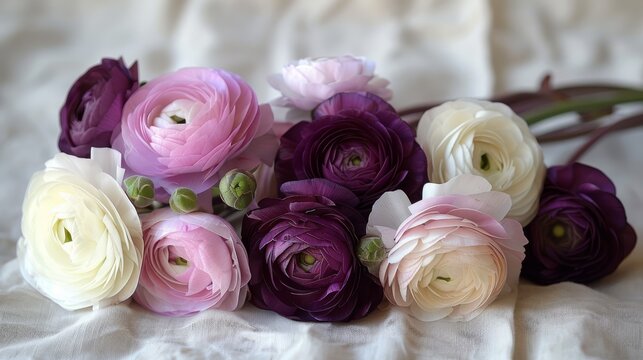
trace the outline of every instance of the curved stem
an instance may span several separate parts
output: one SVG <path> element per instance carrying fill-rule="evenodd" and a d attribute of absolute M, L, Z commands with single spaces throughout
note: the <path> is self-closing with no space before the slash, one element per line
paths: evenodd
<path fill-rule="evenodd" d="M 538 143 L 541 144 L 549 142 L 560 141 L 569 139 L 588 134 L 592 132 L 598 128 L 600 128 L 600 124 L 596 122 L 583 122 L 585 123 L 576 124 L 554 130 L 548 132 L 540 135 L 536 136 Z"/>
<path fill-rule="evenodd" d="M 557 89 L 551 89 L 546 79 L 538 92 L 522 92 L 498 96 L 490 100 L 507 104 L 530 125 L 555 116 L 567 113 L 578 113 L 582 122 L 538 136 L 538 142 L 548 142 L 568 139 L 594 132 L 600 134 L 604 131 L 609 132 L 639 125 L 629 125 L 629 121 L 611 130 L 611 126 L 601 127 L 592 121 L 612 113 L 615 105 L 636 102 L 643 102 L 643 89 L 635 89 L 619 86 L 600 84 L 591 84 L 579 86 L 561 87 Z M 404 116 L 408 124 L 415 128 L 423 113 L 441 103 L 430 103 L 432 104 L 421 105 L 399 111 L 400 116 Z M 605 135 L 600 135 L 596 141 Z M 590 143 L 588 148 L 594 144 Z"/>
<path fill-rule="evenodd" d="M 608 84 L 588 84 L 586 85 L 561 87 L 557 88 L 551 88 L 547 86 L 535 92 L 518 92 L 499 95 L 490 99 L 490 101 L 505 103 L 513 109 L 516 113 L 520 114 L 557 103 L 582 97 L 592 96 L 596 98 L 607 96 L 614 93 L 637 92 L 641 90 Z M 405 109 L 399 111 L 400 116 L 404 116 L 422 113 L 432 108 L 441 104 L 441 102 L 435 102 L 433 103 L 418 105 Z"/>
<path fill-rule="evenodd" d="M 583 144 L 570 158 L 567 163 L 570 164 L 576 162 L 594 145 L 605 136 L 612 132 L 629 128 L 643 125 L 643 113 L 642 113 L 627 117 L 611 124 L 600 128 L 594 131 L 588 141 Z"/>
<path fill-rule="evenodd" d="M 637 90 L 628 90 L 616 92 L 614 96 L 607 98 L 600 98 L 569 100 L 557 102 L 552 106 L 543 110 L 529 113 L 524 116 L 525 121 L 530 125 L 554 116 L 571 112 L 595 111 L 600 110 L 620 104 L 643 101 L 643 91 Z"/>

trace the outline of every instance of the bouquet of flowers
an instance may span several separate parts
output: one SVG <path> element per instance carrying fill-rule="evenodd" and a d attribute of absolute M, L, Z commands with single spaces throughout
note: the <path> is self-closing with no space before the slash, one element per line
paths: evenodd
<path fill-rule="evenodd" d="M 162 315 L 183 316 L 211 309 L 234 311 L 248 300 L 258 307 L 300 321 L 349 321 L 367 316 L 385 300 L 421 320 L 469 320 L 504 293 L 515 290 L 520 276 L 541 285 L 565 281 L 588 283 L 612 273 L 635 246 L 636 237 L 610 179 L 598 169 L 576 162 L 586 150 L 608 132 L 642 124 L 641 113 L 605 125 L 603 120 L 618 104 L 643 100 L 643 91 L 605 85 L 552 88 L 546 78 L 538 92 L 514 94 L 489 101 L 464 99 L 399 111 L 387 102 L 393 97 L 387 81 L 374 75 L 375 63 L 364 58 L 346 56 L 298 60 L 267 79 L 283 95 L 269 104 L 261 104 L 252 88 L 240 76 L 221 69 L 185 68 L 142 83 L 136 62 L 128 68 L 122 59 L 104 59 L 85 73 L 72 85 L 60 114 L 59 152 L 31 179 L 23 204 L 22 235 L 17 248 L 22 275 L 38 291 L 67 310 L 114 305 L 132 299 L 141 306 Z M 594 134 L 567 164 L 546 167 L 539 143 L 586 134 Z M 528 126 L 570 111 L 578 114 L 579 122 L 535 138 Z M 275 118 L 272 107 L 288 109 Z"/>

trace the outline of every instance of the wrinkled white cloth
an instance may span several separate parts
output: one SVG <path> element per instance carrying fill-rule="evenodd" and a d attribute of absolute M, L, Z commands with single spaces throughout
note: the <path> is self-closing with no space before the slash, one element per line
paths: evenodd
<path fill-rule="evenodd" d="M 400 107 L 456 97 L 485 97 L 510 90 L 534 88 L 545 73 L 552 72 L 555 83 L 605 81 L 639 85 L 643 84 L 643 3 L 637 0 L 549 0 L 537 1 L 487 0 L 368 0 L 286 1 L 272 0 L 224 1 L 119 0 L 103 1 L 63 0 L 55 2 L 24 0 L 0 2 L 0 273 L 0 358 L 254 358 L 312 359 L 333 358 L 380 359 L 404 358 L 549 359 L 609 358 L 643 358 L 643 247 L 640 243 L 615 273 L 589 286 L 567 283 L 544 287 L 522 282 L 518 291 L 499 299 L 476 319 L 463 323 L 417 321 L 392 308 L 383 308 L 364 319 L 347 324 L 318 324 L 293 322 L 247 304 L 239 313 L 208 311 L 192 317 L 168 318 L 152 314 L 132 303 L 94 311 L 67 312 L 34 291 L 22 279 L 15 258 L 15 243 L 20 235 L 21 202 L 30 175 L 57 151 L 58 111 L 73 80 L 104 56 L 123 56 L 128 64 L 138 59 L 142 80 L 185 66 L 218 66 L 239 73 L 256 89 L 262 102 L 277 96 L 264 79 L 287 62 L 301 57 L 346 54 L 363 55 L 377 61 L 377 74 L 390 80 L 394 94 L 393 105 Z M 643 128 L 607 137 L 582 159 L 587 163 L 600 168 L 614 180 L 634 230 L 643 235 Z M 545 146 L 546 162 L 551 165 L 563 162 L 583 140 L 579 139 Z"/>

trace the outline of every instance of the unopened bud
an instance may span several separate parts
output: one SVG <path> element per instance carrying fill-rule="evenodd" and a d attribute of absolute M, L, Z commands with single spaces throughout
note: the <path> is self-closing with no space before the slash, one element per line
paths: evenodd
<path fill-rule="evenodd" d="M 153 182 L 148 178 L 141 176 L 131 176 L 124 180 L 127 195 L 134 205 L 135 207 L 144 208 L 152 205 L 155 197 L 155 191 Z"/>
<path fill-rule="evenodd" d="M 257 185 L 254 176 L 248 172 L 239 170 L 231 170 L 222 178 L 219 184 L 220 197 L 225 204 L 237 210 L 241 210 L 249 206 L 254 198 Z"/>
<path fill-rule="evenodd" d="M 360 239 L 360 242 L 358 248 L 357 255 L 362 264 L 367 267 L 370 273 L 376 276 L 378 276 L 380 264 L 387 257 L 387 250 L 381 238 L 377 236 L 367 235 Z"/>
<path fill-rule="evenodd" d="M 172 194 L 169 201 L 170 208 L 175 212 L 180 214 L 184 214 L 192 212 L 198 210 L 198 205 L 197 196 L 191 189 L 187 188 L 177 188 Z"/>

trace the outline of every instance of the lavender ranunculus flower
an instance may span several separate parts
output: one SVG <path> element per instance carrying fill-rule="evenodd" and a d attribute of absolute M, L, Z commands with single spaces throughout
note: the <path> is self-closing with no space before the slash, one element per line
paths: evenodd
<path fill-rule="evenodd" d="M 130 95 L 139 87 L 138 76 L 138 68 L 136 62 L 128 69 L 122 59 L 103 58 L 101 63 L 92 67 L 74 83 L 60 112 L 60 119 L 61 131 L 58 145 L 60 150 L 71 155 L 88 158 L 92 147 L 110 147 L 113 130 L 120 124 L 123 107 Z"/>
<path fill-rule="evenodd" d="M 251 274 L 250 286 L 251 300 L 259 308 L 271 310 L 291 319 L 303 321 L 347 321 L 361 318 L 373 311 L 382 299 L 383 293 L 380 284 L 357 259 L 356 252 L 359 237 L 364 234 L 365 220 L 351 207 L 358 201 L 350 191 L 323 179 L 316 179 L 285 183 L 280 190 L 289 196 L 282 199 L 265 199 L 259 202 L 259 208 L 248 213 L 244 219 L 242 229 L 242 239 L 248 250 Z"/>
<path fill-rule="evenodd" d="M 165 201 L 164 197 L 182 187 L 188 188 L 207 201 L 211 199 L 210 191 L 229 170 L 236 169 L 250 171 L 263 163 L 272 163 L 278 143 L 272 132 L 273 116 L 269 105 L 258 103 L 255 92 L 240 76 L 221 69 L 196 67 L 181 69 L 154 79 L 138 90 L 126 103 L 123 110 L 123 120 L 112 136 L 113 148 L 121 151 L 128 173 L 149 177 L 158 188 L 158 200 Z"/>
<path fill-rule="evenodd" d="M 582 283 L 589 283 L 612 273 L 635 246 L 636 234 L 631 226 L 627 223 L 625 210 L 621 202 L 616 196 L 615 186 L 609 178 L 598 169 L 579 163 L 548 168 L 544 189 L 541 196 L 538 214 L 524 230 L 529 242 L 526 248 L 526 257 L 523 265 L 522 276 L 538 284 L 549 284 L 567 281 Z"/>
<path fill-rule="evenodd" d="M 318 178 L 323 178 L 348 188 L 359 198 L 358 210 L 365 216 L 369 213 L 373 203 L 386 191 L 401 189 L 414 201 L 419 200 L 421 189 L 427 178 L 426 170 L 427 160 L 424 153 L 416 142 L 412 129 L 404 122 L 390 105 L 378 96 L 368 93 L 340 93 L 319 105 L 313 112 L 313 122 L 299 122 L 282 136 L 281 145 L 276 158 L 275 171 L 279 183 L 295 180 Z"/>

